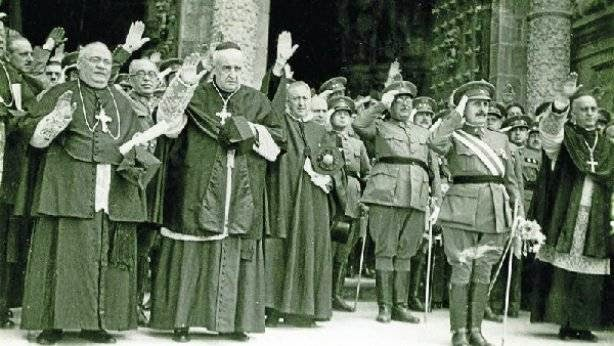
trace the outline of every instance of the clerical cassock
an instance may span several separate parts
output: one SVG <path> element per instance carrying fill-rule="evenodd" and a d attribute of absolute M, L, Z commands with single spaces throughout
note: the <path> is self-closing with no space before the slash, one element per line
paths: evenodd
<path fill-rule="evenodd" d="M 267 224 L 269 228 L 265 243 L 267 291 L 266 305 L 268 312 L 267 322 L 274 326 L 278 318 L 282 317 L 288 322 L 294 321 L 298 325 L 310 325 L 316 320 L 327 320 L 331 318 L 332 272 L 329 198 L 324 190 L 313 183 L 310 176 L 304 168 L 306 159 L 313 163 L 315 152 L 322 140 L 328 136 L 326 128 L 312 121 L 296 119 L 287 112 L 283 115 L 283 127 L 287 138 L 285 151 L 276 162 L 270 164 L 267 179 L 267 197 L 270 204 Z M 272 105 L 284 105 L 277 100 L 287 94 L 286 87 L 289 81 L 284 78 L 280 81 L 271 75 L 269 94 L 275 93 Z"/>
<path fill-rule="evenodd" d="M 177 336 L 191 327 L 202 327 L 221 333 L 263 332 L 265 287 L 263 245 L 265 200 L 265 179 L 267 160 L 275 160 L 268 150 L 282 144 L 284 140 L 277 114 L 271 112 L 270 103 L 264 94 L 243 84 L 232 92 L 225 91 L 214 82 L 205 82 L 191 86 L 182 82 L 178 74 L 171 82 L 159 105 L 158 120 L 183 120 L 168 136 L 176 138 L 167 157 L 162 239 L 152 295 L 152 310 L 150 326 L 157 329 L 174 330 Z M 253 131 L 234 133 L 228 125 L 247 124 Z"/>
<path fill-rule="evenodd" d="M 35 220 L 27 271 L 21 327 L 30 330 L 124 330 L 136 328 L 136 225 L 147 218 L 145 191 L 147 169 L 138 163 L 155 165 L 155 159 L 144 149 L 131 150 L 124 156 L 119 151 L 119 146 L 131 139 L 141 128 L 128 98 L 113 86 L 94 88 L 79 79 L 61 84 L 50 89 L 30 112 L 33 118 L 41 121 L 30 130 L 33 140 L 38 138 L 47 140 L 36 177 L 31 212 Z M 72 91 L 72 101 L 76 108 L 68 127 L 58 134 L 53 133 L 53 123 L 46 129 L 44 124 L 53 111 L 59 98 L 67 91 Z"/>
<path fill-rule="evenodd" d="M 8 322 L 8 308 L 20 306 L 23 286 L 23 276 L 25 270 L 31 223 L 28 219 L 13 216 L 16 195 L 20 177 L 25 172 L 20 169 L 29 164 L 25 159 L 28 148 L 28 139 L 24 138 L 19 129 L 20 122 L 26 114 L 18 108 L 26 108 L 32 102 L 43 87 L 38 81 L 20 72 L 9 63 L 0 59 L 0 120 L 4 125 L 3 171 L 0 186 L 0 327 Z"/>
<path fill-rule="evenodd" d="M 608 257 L 608 240 L 610 209 L 610 198 L 612 193 L 614 158 L 613 145 L 596 130 L 588 130 L 570 122 L 557 129 L 547 125 L 554 114 L 552 110 L 542 120 L 540 128 L 545 152 L 531 210 L 528 215 L 540 224 L 547 239 L 537 256 L 534 290 L 532 296 L 532 306 L 531 321 L 547 321 L 561 325 L 561 335 L 566 335 L 566 330 L 579 330 L 587 332 L 600 324 L 604 275 L 610 274 L 610 261 Z"/>

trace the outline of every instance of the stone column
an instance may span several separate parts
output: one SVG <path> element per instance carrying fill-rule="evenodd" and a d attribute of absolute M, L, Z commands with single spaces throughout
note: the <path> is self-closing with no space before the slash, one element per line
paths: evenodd
<path fill-rule="evenodd" d="M 268 43 L 268 29 L 270 9 L 270 0 L 183 0 L 181 4 L 179 38 L 179 54 L 183 57 L 190 53 L 197 51 L 202 52 L 204 49 L 203 45 L 207 45 L 221 33 L 225 41 L 233 41 L 240 45 L 246 57 L 246 64 L 243 79 L 245 84 L 256 88 L 260 87 L 261 80 L 265 73 Z"/>
<path fill-rule="evenodd" d="M 528 17 L 527 80 L 527 106 L 529 111 L 534 111 L 535 107 L 544 101 L 550 100 L 554 97 L 553 87 L 557 86 L 570 73 L 571 8 L 571 0 L 532 0 Z"/>
<path fill-rule="evenodd" d="M 505 96 L 506 86 L 511 85 L 516 94 L 514 101 L 525 105 L 527 66 L 527 46 L 526 19 L 530 0 L 493 0 L 492 5 L 492 11 L 490 33 L 490 57 L 489 81 L 496 86 L 496 100 L 508 103 Z"/>

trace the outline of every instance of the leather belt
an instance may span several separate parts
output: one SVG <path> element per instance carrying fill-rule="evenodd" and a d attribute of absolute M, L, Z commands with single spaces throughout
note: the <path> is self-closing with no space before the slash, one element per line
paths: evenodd
<path fill-rule="evenodd" d="M 454 176 L 452 180 L 454 184 L 482 184 L 487 183 L 504 184 L 504 178 L 500 176 L 484 175 L 466 175 L 462 176 Z"/>
<path fill-rule="evenodd" d="M 421 167 L 428 173 L 431 171 L 425 162 L 417 159 L 400 157 L 392 156 L 388 156 L 390 157 L 382 157 L 378 159 L 379 164 L 380 163 L 396 164 L 407 165 L 417 165 Z"/>

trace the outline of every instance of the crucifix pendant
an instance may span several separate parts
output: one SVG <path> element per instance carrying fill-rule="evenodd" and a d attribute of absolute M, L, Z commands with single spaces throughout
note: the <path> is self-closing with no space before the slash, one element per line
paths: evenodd
<path fill-rule="evenodd" d="M 228 119 L 232 115 L 231 113 L 227 111 L 226 107 L 225 105 L 221 111 L 216 113 L 216 117 L 217 115 L 220 119 L 220 122 L 222 125 L 225 124 L 226 119 Z"/>
<path fill-rule="evenodd" d="M 105 109 L 101 107 L 99 113 L 95 115 L 95 118 L 100 122 L 101 126 L 102 132 L 106 133 L 110 133 L 108 126 L 108 124 L 113 120 L 106 114 Z"/>
<path fill-rule="evenodd" d="M 594 160 L 594 158 L 592 154 L 590 154 L 590 160 L 586 162 L 591 168 L 590 171 L 593 173 L 595 173 L 595 168 L 598 164 L 598 162 Z"/>

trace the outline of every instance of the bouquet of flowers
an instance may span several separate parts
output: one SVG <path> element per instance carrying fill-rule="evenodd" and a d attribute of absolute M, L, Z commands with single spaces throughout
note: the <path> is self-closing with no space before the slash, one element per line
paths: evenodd
<path fill-rule="evenodd" d="M 537 253 L 545 242 L 546 236 L 542 233 L 540 225 L 536 221 L 532 220 L 527 220 L 521 217 L 520 216 L 516 232 L 518 237 L 522 242 L 522 255 L 525 256 L 529 253 Z"/>

